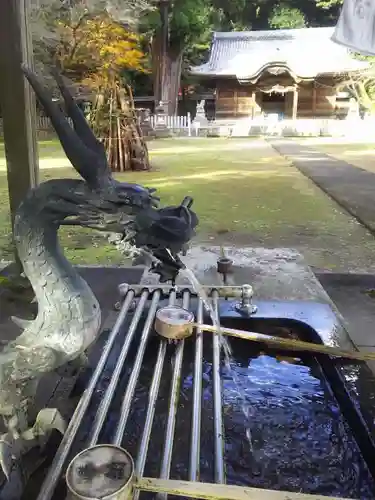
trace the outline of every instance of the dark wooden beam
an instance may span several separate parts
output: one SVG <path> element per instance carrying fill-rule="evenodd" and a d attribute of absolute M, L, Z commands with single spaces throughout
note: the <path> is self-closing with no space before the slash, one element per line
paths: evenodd
<path fill-rule="evenodd" d="M 10 209 L 12 229 L 16 210 L 30 188 L 36 185 L 38 181 L 38 169 L 36 131 L 36 113 L 34 96 L 21 71 L 21 64 L 26 63 L 32 68 L 32 43 L 27 21 L 28 17 L 29 0 L 0 0 L 0 106 L 3 123 Z"/>
<path fill-rule="evenodd" d="M 297 117 L 298 107 L 298 88 L 295 88 L 293 91 L 293 95 L 292 114 L 292 118 L 294 121 Z"/>
<path fill-rule="evenodd" d="M 317 93 L 316 84 L 314 80 L 312 91 L 312 114 L 315 119 L 317 104 Z"/>
<path fill-rule="evenodd" d="M 255 90 L 252 90 L 252 94 L 251 98 L 252 102 L 252 108 L 251 115 L 252 119 L 254 119 L 256 110 L 256 94 Z"/>

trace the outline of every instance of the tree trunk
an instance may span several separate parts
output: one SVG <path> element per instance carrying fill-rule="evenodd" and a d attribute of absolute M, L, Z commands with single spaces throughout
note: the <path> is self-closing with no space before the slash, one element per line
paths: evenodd
<path fill-rule="evenodd" d="M 161 91 L 160 79 L 161 75 L 161 38 L 158 34 L 153 37 L 151 45 L 152 66 L 153 90 L 156 107 L 162 98 Z"/>
<path fill-rule="evenodd" d="M 180 85 L 183 55 L 182 51 L 177 52 L 171 49 L 169 49 L 166 54 L 164 65 L 164 72 L 162 80 L 161 91 L 162 96 L 161 101 L 168 103 L 168 115 L 172 116 L 177 114 L 178 104 L 178 93 Z"/>
<path fill-rule="evenodd" d="M 161 100 L 167 107 L 168 116 L 176 115 L 178 106 L 178 94 L 181 78 L 183 51 L 180 46 L 170 45 L 169 4 L 169 0 L 159 0 L 159 12 L 161 24 L 152 41 L 153 86 L 155 99 L 157 106 Z"/>

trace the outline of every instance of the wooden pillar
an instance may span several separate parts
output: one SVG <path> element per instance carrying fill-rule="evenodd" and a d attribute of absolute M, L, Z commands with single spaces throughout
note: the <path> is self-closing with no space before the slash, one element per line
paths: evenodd
<path fill-rule="evenodd" d="M 3 123 L 10 209 L 12 229 L 16 210 L 30 188 L 36 185 L 38 181 L 38 169 L 36 131 L 36 112 L 34 95 L 21 70 L 21 64 L 25 63 L 32 68 L 32 49 L 31 36 L 27 25 L 29 0 L 0 0 L 0 106 Z"/>
<path fill-rule="evenodd" d="M 216 121 L 217 116 L 217 112 L 219 103 L 219 92 L 220 92 L 218 83 L 216 81 L 215 94 L 215 105 L 214 103 L 215 109 L 215 114 L 214 118 Z"/>
<path fill-rule="evenodd" d="M 312 95 L 312 114 L 315 119 L 316 113 L 317 95 L 316 85 L 315 84 L 315 80 L 313 84 Z"/>
<path fill-rule="evenodd" d="M 256 93 L 254 89 L 252 92 L 252 118 L 253 120 L 255 115 L 256 101 Z"/>
<path fill-rule="evenodd" d="M 284 117 L 287 118 L 288 118 L 289 108 L 289 92 L 286 92 L 283 94 L 284 98 Z"/>
<path fill-rule="evenodd" d="M 298 89 L 296 86 L 293 91 L 293 95 L 292 114 L 292 118 L 294 121 L 297 117 L 298 103 Z"/>

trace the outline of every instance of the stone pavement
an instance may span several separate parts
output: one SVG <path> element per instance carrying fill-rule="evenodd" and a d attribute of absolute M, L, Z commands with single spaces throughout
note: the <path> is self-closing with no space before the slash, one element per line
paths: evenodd
<path fill-rule="evenodd" d="M 348 331 L 352 340 L 360 350 L 366 350 L 375 351 L 375 333 L 374 329 L 375 311 L 375 299 L 374 295 L 375 285 L 375 276 L 371 275 L 345 274 L 326 273 L 322 274 L 315 274 L 322 285 L 324 289 L 341 313 L 345 320 Z M 375 372 L 375 363 L 373 363 L 373 368 Z"/>
<path fill-rule="evenodd" d="M 282 155 L 292 162 L 294 166 L 298 169 L 370 231 L 375 236 L 375 174 L 349 164 L 344 161 L 334 158 L 297 142 L 285 140 L 269 140 L 270 144 Z M 373 327 L 375 318 L 375 276 L 371 275 L 318 273 L 317 277 L 332 300 L 345 319 L 351 339 L 360 349 L 375 350 L 375 332 Z"/>
<path fill-rule="evenodd" d="M 356 167 L 338 159 L 329 156 L 303 144 L 293 141 L 281 139 L 271 139 L 269 142 L 276 151 L 292 162 L 294 166 L 298 169 L 370 231 L 375 235 L 375 173 Z"/>

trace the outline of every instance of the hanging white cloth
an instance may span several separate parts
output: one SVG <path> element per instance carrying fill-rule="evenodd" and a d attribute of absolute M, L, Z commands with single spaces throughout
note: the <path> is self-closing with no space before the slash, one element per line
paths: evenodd
<path fill-rule="evenodd" d="M 343 45 L 356 52 L 366 55 L 375 55 L 375 0 L 344 0 L 344 2 L 339 19 L 332 37 L 332 40 L 339 44 Z"/>

